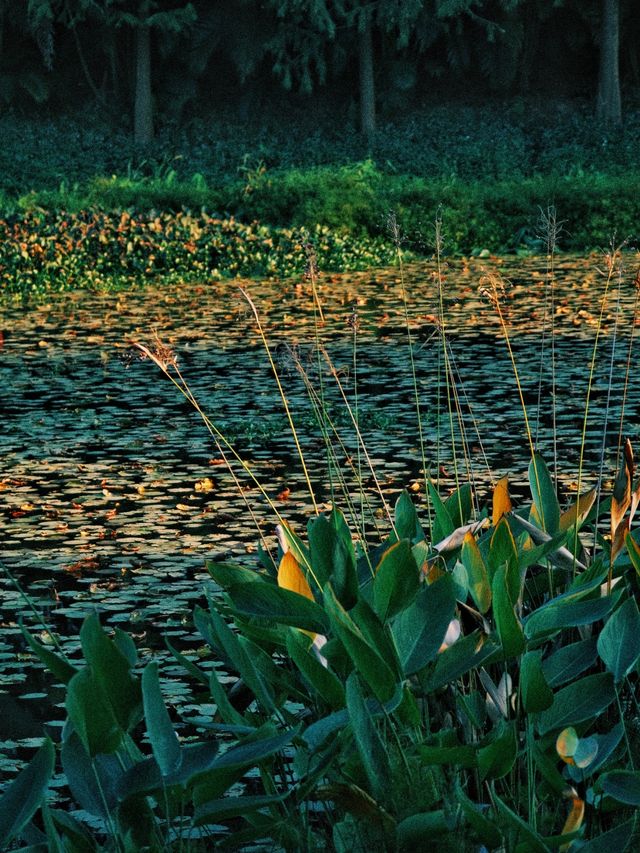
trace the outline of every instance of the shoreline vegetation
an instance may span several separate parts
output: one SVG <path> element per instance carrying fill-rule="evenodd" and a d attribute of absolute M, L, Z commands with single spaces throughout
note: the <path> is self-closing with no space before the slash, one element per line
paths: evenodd
<path fill-rule="evenodd" d="M 581 252 L 637 239 L 640 156 L 634 143 L 640 112 L 630 112 L 623 130 L 594 132 L 587 110 L 576 104 L 500 110 L 498 104 L 483 107 L 438 107 L 380 130 L 372 152 L 367 151 L 353 129 L 330 135 L 301 126 L 287 139 L 273 127 L 193 123 L 176 134 L 167 129 L 159 137 L 153 156 L 113 139 L 120 133 L 95 119 L 35 120 L 8 114 L 0 122 L 6 145 L 0 161 L 0 284 L 3 298 L 28 297 L 85 287 L 119 289 L 130 285 L 209 277 L 286 277 L 303 273 L 306 261 L 303 243 L 312 242 L 322 270 L 336 272 L 390 265 L 397 253 L 386 222 L 393 211 L 408 256 L 433 255 L 433 219 L 441 218 L 446 254 L 533 253 L 546 251 L 538 226 L 540 212 L 553 207 L 564 224 L 555 250 Z"/>

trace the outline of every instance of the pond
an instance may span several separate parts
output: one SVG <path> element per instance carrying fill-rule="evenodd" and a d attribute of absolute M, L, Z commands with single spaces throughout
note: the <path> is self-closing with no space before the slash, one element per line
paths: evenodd
<path fill-rule="evenodd" d="M 200 416 L 151 360 L 141 360 L 131 342 L 169 348 L 199 405 L 236 448 L 281 514 L 301 524 L 314 510 L 283 406 L 253 315 L 236 282 L 214 282 L 119 294 L 75 293 L 36 307 L 5 309 L 1 323 L 0 374 L 2 393 L 0 508 L 4 522 L 1 555 L 0 711 L 3 721 L 0 771 L 10 777 L 46 723 L 55 731 L 61 697 L 24 649 L 18 618 L 46 640 L 46 633 L 17 587 L 26 590 L 47 625 L 60 634 L 68 654 L 78 656 L 77 633 L 84 616 L 97 607 L 104 623 L 131 631 L 141 648 L 163 655 L 162 636 L 179 637 L 183 647 L 197 649 L 201 642 L 189 622 L 206 580 L 205 559 L 240 559 L 254 564 L 260 535 L 273 548 L 276 517 L 244 469 L 235 466 L 235 481 Z M 377 522 L 404 487 L 423 505 L 422 462 L 403 297 L 406 293 L 427 470 L 443 491 L 452 488 L 456 469 L 461 479 L 471 478 L 480 504 L 487 501 L 492 482 L 509 472 L 515 498 L 524 496 L 529 449 L 505 331 L 515 359 L 534 438 L 549 463 L 554 455 L 554 418 L 561 492 L 575 491 L 590 365 L 598 336 L 586 432 L 583 489 L 597 481 L 603 447 L 606 479 L 615 463 L 623 396 L 627 395 L 624 434 L 637 441 L 640 387 L 633 381 L 625 391 L 626 361 L 633 363 L 637 256 L 627 255 L 607 286 L 606 258 L 595 256 L 556 258 L 552 334 L 546 257 L 449 260 L 443 271 L 446 360 L 455 383 L 446 387 L 437 278 L 433 262 L 407 266 L 403 285 L 398 269 L 320 277 L 317 290 L 325 321 L 319 322 L 310 281 L 243 282 L 257 307 L 290 406 L 320 511 L 331 506 L 326 447 L 306 389 L 321 395 L 342 442 L 334 441 L 333 484 L 343 478 L 348 496 L 360 506 L 359 481 Z M 164 670 L 171 701 L 186 719 L 197 712 L 181 669 L 167 660 Z M 485 275 L 498 273 L 505 285 L 499 310 L 482 294 Z M 357 419 L 379 489 L 368 467 L 344 399 Z M 551 368 L 553 348 L 557 369 L 554 383 Z"/>

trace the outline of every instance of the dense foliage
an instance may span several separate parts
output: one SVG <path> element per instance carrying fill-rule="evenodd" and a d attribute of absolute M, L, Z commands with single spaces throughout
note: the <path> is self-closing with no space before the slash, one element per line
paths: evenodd
<path fill-rule="evenodd" d="M 412 850 L 428 834 L 442 849 L 532 851 L 625 849 L 633 845 L 640 794 L 637 686 L 640 651 L 640 615 L 637 604 L 640 546 L 628 532 L 640 495 L 630 446 L 610 502 L 611 544 L 590 560 L 577 530 L 595 524 L 595 489 L 562 512 L 549 471 L 537 454 L 528 468 L 533 502 L 514 511 L 505 479 L 496 485 L 491 511 L 473 519 L 471 488 L 465 486 L 443 501 L 429 482 L 432 521 L 426 533 L 407 492 L 397 500 L 390 536 L 378 546 L 355 545 L 343 515 L 337 511 L 310 519 L 306 542 L 284 525 L 277 563 L 264 552 L 260 572 L 232 564 L 209 564 L 209 572 L 225 593 L 194 613 L 194 623 L 218 664 L 206 670 L 192 658 L 174 653 L 216 709 L 201 717 L 198 724 L 208 737 L 180 744 L 163 699 L 157 663 L 140 667 L 133 640 L 119 629 L 110 639 L 94 614 L 85 621 L 80 636 L 83 660 L 69 661 L 23 632 L 30 648 L 66 687 L 67 720 L 59 756 L 72 795 L 83 811 L 76 816 L 41 804 L 58 757 L 49 739 L 0 799 L 0 822 L 5 840 L 21 837 L 43 850 L 95 850 L 105 835 L 114 849 L 176 849 L 215 839 L 231 850 L 256 841 L 290 850 Z M 42 829 L 29 822 L 42 808 Z M 229 688 L 224 672 L 237 676 Z"/>

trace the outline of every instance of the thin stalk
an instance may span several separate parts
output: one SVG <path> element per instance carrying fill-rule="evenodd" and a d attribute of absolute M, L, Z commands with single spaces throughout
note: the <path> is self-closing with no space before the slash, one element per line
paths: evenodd
<path fill-rule="evenodd" d="M 620 421 L 618 433 L 617 457 L 619 460 L 621 454 L 624 417 L 628 392 L 632 353 L 635 329 L 638 316 L 638 310 L 640 302 L 640 268 L 638 268 L 634 281 L 635 293 L 631 330 L 627 355 L 622 401 L 621 406 Z"/>
<path fill-rule="evenodd" d="M 20 583 L 3 561 L 0 561 L 0 564 L 4 573 L 17 590 L 19 594 L 42 628 L 64 660 L 69 663 L 67 656 L 52 629 L 49 627 L 41 613 L 36 607 L 31 597 L 25 592 Z"/>
<path fill-rule="evenodd" d="M 599 464 L 598 482 L 602 482 L 604 470 L 604 463 L 610 406 L 617 341 L 618 326 L 620 310 L 621 288 L 621 272 L 619 269 L 617 298 L 611 352 L 606 400 L 605 408 L 602 440 Z M 601 496 L 601 489 L 597 489 L 595 518 L 599 518 L 599 511 Z"/>
<path fill-rule="evenodd" d="M 335 381 L 354 428 L 368 466 L 370 470 L 377 491 L 380 497 L 384 511 L 395 535 L 397 535 L 391 511 L 387 503 L 383 493 L 376 473 L 361 432 L 357 422 L 354 417 L 353 411 L 343 387 L 338 372 L 325 349 L 323 347 L 323 354 L 328 365 L 332 376 Z"/>
<path fill-rule="evenodd" d="M 512 347 L 506 322 L 501 306 L 499 292 L 502 288 L 502 283 L 494 276 L 487 276 L 484 282 L 482 291 L 488 298 L 495 307 L 506 344 L 516 384 L 524 421 L 525 434 L 529 447 L 532 461 L 535 461 L 535 450 L 534 443 L 522 387 L 516 362 Z M 537 478 L 537 467 L 534 463 L 534 468 Z"/>
<path fill-rule="evenodd" d="M 287 398 L 285 393 L 262 326 L 257 309 L 249 295 L 243 288 L 238 288 L 248 303 L 251 309 L 255 319 L 257 328 L 273 373 L 283 404 L 301 464 L 313 506 L 316 515 L 320 514 L 316 501 L 314 492 L 304 456 L 290 409 Z"/>
<path fill-rule="evenodd" d="M 456 388 L 460 388 L 464 399 L 465 404 L 469 413 L 484 464 L 486 468 L 489 482 L 492 488 L 495 486 L 495 479 L 490 465 L 488 459 L 480 432 L 477 419 L 474 413 L 472 404 L 467 393 L 465 384 L 453 353 L 449 348 L 449 359 L 456 376 L 455 384 Z"/>
<path fill-rule="evenodd" d="M 286 524 L 286 522 L 263 486 L 253 472 L 250 466 L 239 454 L 227 438 L 205 413 L 190 389 L 179 369 L 174 356 L 170 354 L 160 345 L 160 352 L 154 352 L 144 345 L 134 341 L 133 345 L 146 357 L 153 361 L 174 386 L 185 398 L 191 404 L 202 420 L 209 434 L 223 445 L 248 476 L 266 502 L 270 509 L 281 524 Z M 318 582 L 309 563 L 305 559 L 305 568 L 317 584 Z M 171 367 L 176 373 L 177 379 L 171 374 Z"/>
<path fill-rule="evenodd" d="M 358 317 L 354 307 L 350 320 L 350 324 L 352 329 L 353 353 L 353 383 L 354 405 L 354 416 L 356 425 L 359 425 L 358 392 L 358 369 L 357 351 Z M 362 484 L 363 480 L 362 475 L 362 470 L 361 449 L 360 444 L 356 439 L 356 457 L 357 479 L 359 488 L 360 500 L 360 524 L 356 523 L 356 529 L 361 529 L 361 541 L 365 543 L 364 508 L 364 498 Z"/>
<path fill-rule="evenodd" d="M 614 249 L 607 257 L 608 269 L 603 296 L 601 302 L 600 311 L 590 363 L 582 429 L 578 471 L 577 494 L 581 495 L 586 435 L 589 411 L 590 396 L 595 374 L 595 368 L 605 309 L 607 302 L 609 290 L 619 252 L 618 248 Z M 575 525 L 573 554 L 578 554 L 578 526 Z"/>
<path fill-rule="evenodd" d="M 442 268 L 442 219 L 437 215 L 435 225 L 436 259 L 438 295 L 438 302 L 439 322 L 447 397 L 447 407 L 452 448 L 452 458 L 454 470 L 454 477 L 459 507 L 460 516 L 462 516 L 462 502 L 460 492 L 460 484 L 455 434 L 451 387 L 450 383 L 451 373 L 448 358 L 445 318 L 444 311 L 444 280 Z"/>
<path fill-rule="evenodd" d="M 400 248 L 401 242 L 399 229 L 396 217 L 392 214 L 389 220 L 389 224 L 396 251 L 396 255 L 399 272 L 404 316 L 405 322 L 414 395 L 423 475 L 426 477 L 426 455 L 421 410 L 420 398 L 414 354 L 413 337 L 411 332 L 405 280 L 404 265 Z"/>

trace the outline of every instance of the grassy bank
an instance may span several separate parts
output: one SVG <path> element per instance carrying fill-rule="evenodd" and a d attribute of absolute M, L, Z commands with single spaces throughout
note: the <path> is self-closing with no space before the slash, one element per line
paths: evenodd
<path fill-rule="evenodd" d="M 583 251 L 639 237 L 640 157 L 634 142 L 640 114 L 630 113 L 624 129 L 613 133 L 596 132 L 584 107 L 555 104 L 529 110 L 512 104 L 507 111 L 499 106 L 435 108 L 382 128 L 369 154 L 352 127 L 320 131 L 304 116 L 285 130 L 274 122 L 242 125 L 232 118 L 193 123 L 179 132 L 162 129 L 153 152 L 135 152 L 125 134 L 93 118 L 35 122 L 6 115 L 0 122 L 6 144 L 0 156 L 0 279 L 4 295 L 31 294 L 81 287 L 119 287 L 176 277 L 182 279 L 218 276 L 287 276 L 302 273 L 308 260 L 302 244 L 313 243 L 322 270 L 342 271 L 389 263 L 394 254 L 386 225 L 390 211 L 395 213 L 407 251 L 429 255 L 433 252 L 433 221 L 441 216 L 445 253 L 543 251 L 538 225 L 540 210 L 553 206 L 565 224 L 559 237 L 558 250 Z"/>

